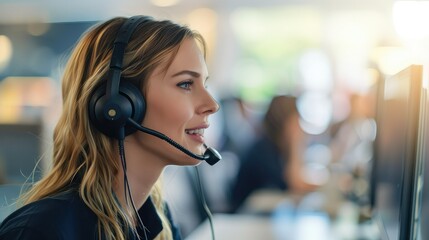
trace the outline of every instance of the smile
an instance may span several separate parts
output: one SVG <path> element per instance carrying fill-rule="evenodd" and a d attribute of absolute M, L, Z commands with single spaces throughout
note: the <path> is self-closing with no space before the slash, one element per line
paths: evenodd
<path fill-rule="evenodd" d="M 205 129 L 203 128 L 198 129 L 186 130 L 185 131 L 186 133 L 192 135 L 202 135 L 200 136 L 204 135 L 204 131 Z"/>
<path fill-rule="evenodd" d="M 186 134 L 191 137 L 192 140 L 200 144 L 204 143 L 204 135 L 205 127 L 201 127 L 199 128 L 191 129 L 187 129 L 185 130 Z"/>

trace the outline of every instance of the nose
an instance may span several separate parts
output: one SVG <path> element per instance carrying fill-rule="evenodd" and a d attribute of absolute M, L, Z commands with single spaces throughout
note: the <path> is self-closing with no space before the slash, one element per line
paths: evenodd
<path fill-rule="evenodd" d="M 200 106 L 197 111 L 201 114 L 207 114 L 209 115 L 215 113 L 219 110 L 220 107 L 216 100 L 213 97 L 208 91 L 204 91 L 202 104 Z"/>

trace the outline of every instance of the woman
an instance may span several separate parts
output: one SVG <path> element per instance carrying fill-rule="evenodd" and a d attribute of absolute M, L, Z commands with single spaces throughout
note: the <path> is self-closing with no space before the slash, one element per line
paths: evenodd
<path fill-rule="evenodd" d="M 148 17 L 134 17 L 129 19 L 123 18 L 114 18 L 96 26 L 83 35 L 72 53 L 65 70 L 62 82 L 63 106 L 62 113 L 54 132 L 53 168 L 22 197 L 24 206 L 9 216 L 0 227 L 0 239 L 173 239 L 180 239 L 180 234 L 173 222 L 167 206 L 162 201 L 158 179 L 167 165 L 197 165 L 200 161 L 178 150 L 165 141 L 145 133 L 135 131 L 128 119 L 116 126 L 116 117 L 122 114 L 122 109 L 116 109 L 116 102 L 110 107 L 111 99 L 121 98 L 134 103 L 133 96 L 129 97 L 128 89 L 135 88 L 144 98 L 130 110 L 133 120 L 147 128 L 161 132 L 193 153 L 201 154 L 204 149 L 204 129 L 209 126 L 208 117 L 218 110 L 218 105 L 206 89 L 208 73 L 205 61 L 205 45 L 202 36 L 188 28 L 168 21 L 158 21 Z M 119 95 L 115 92 L 117 80 L 120 79 Z M 104 116 L 104 120 L 98 119 L 100 114 Z M 136 93 L 130 90 L 131 95 Z"/>
<path fill-rule="evenodd" d="M 306 181 L 302 175 L 303 163 L 302 164 L 305 141 L 305 134 L 302 130 L 299 124 L 300 116 L 296 104 L 296 98 L 292 96 L 286 96 L 282 95 L 273 97 L 263 119 L 262 125 L 263 129 L 262 133 L 249 147 L 247 151 L 241 157 L 241 164 L 235 182 L 232 187 L 231 197 L 232 211 L 238 211 L 243 206 L 245 201 L 254 193 L 259 190 L 269 190 L 300 192 L 300 193 L 314 190 L 317 186 Z"/>

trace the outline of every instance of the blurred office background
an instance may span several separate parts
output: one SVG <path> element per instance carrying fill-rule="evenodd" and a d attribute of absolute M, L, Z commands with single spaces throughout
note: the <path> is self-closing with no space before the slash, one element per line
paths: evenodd
<path fill-rule="evenodd" d="M 303 170 L 306 181 L 321 184 L 320 189 L 299 196 L 299 200 L 309 201 L 308 205 L 322 209 L 331 217 L 341 216 L 341 203 L 352 203 L 344 208 L 353 223 L 366 218 L 364 210 L 368 203 L 369 175 L 372 157 L 372 146 L 375 136 L 375 87 L 378 80 L 394 74 L 411 64 L 427 64 L 429 55 L 429 28 L 423 24 L 428 22 L 429 1 L 362 0 L 154 0 L 97 0 L 91 1 L 39 0 L 0 0 L 0 182 L 6 185 L 17 185 L 37 179 L 49 168 L 52 132 L 61 108 L 60 90 L 62 69 L 74 44 L 85 30 L 96 22 L 116 16 L 150 15 L 187 24 L 202 33 L 208 44 L 209 89 L 222 106 L 220 112 L 211 118 L 211 127 L 207 133 L 208 144 L 221 151 L 225 160 L 212 167 L 203 164 L 199 167 L 207 201 L 213 213 L 230 214 L 229 192 L 240 165 L 239 157 L 260 133 L 262 118 L 271 99 L 277 95 L 296 95 L 300 118 L 300 126 L 307 136 L 302 160 Z M 190 235 L 206 218 L 200 206 L 193 168 L 168 167 L 165 172 L 165 195 L 180 222 L 184 237 Z M 270 198 L 256 197 L 246 203 L 243 212 L 271 212 L 285 196 L 272 194 Z"/>

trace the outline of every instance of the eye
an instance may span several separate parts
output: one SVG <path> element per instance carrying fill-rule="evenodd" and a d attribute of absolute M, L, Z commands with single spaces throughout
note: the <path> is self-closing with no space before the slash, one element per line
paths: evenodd
<path fill-rule="evenodd" d="M 189 80 L 190 81 L 186 81 L 178 83 L 177 86 L 181 88 L 186 90 L 190 90 L 193 83 L 193 81 Z"/>

